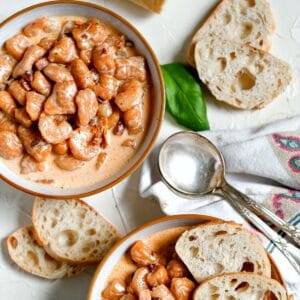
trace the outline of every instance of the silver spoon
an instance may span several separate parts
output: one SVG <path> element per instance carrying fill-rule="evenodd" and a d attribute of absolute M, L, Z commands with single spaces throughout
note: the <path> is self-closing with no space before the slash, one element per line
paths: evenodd
<path fill-rule="evenodd" d="M 196 196 L 202 196 L 208 194 L 217 194 L 222 196 L 229 201 L 236 208 L 252 223 L 266 235 L 286 256 L 300 275 L 300 267 L 287 250 L 286 246 L 287 242 L 282 238 L 259 218 L 255 214 L 262 215 L 284 232 L 300 247 L 300 230 L 284 221 L 263 206 L 257 203 L 230 185 L 225 178 L 225 165 L 223 157 L 217 148 L 206 138 L 194 132 L 180 132 L 171 136 L 165 141 L 160 150 L 159 157 L 159 169 L 162 179 L 171 190 L 180 195 L 188 198 L 192 198 Z"/>

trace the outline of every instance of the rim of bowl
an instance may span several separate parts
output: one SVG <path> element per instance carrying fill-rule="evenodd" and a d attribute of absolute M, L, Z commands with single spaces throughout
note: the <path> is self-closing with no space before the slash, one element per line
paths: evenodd
<path fill-rule="evenodd" d="M 162 126 L 165 110 L 165 93 L 164 82 L 159 61 L 154 51 L 150 45 L 140 32 L 128 21 L 124 18 L 111 10 L 99 5 L 87 2 L 72 0 L 65 1 L 54 0 L 33 5 L 25 8 L 13 14 L 0 23 L 0 31 L 3 26 L 12 21 L 17 17 L 34 9 L 41 7 L 62 4 L 80 5 L 89 7 L 109 14 L 116 18 L 131 29 L 130 30 L 134 32 L 145 46 L 149 52 L 154 63 L 159 78 L 160 88 L 160 92 L 159 96 L 162 100 L 160 105 L 160 109 L 158 121 L 156 128 L 148 146 L 142 154 L 139 160 L 121 176 L 110 182 L 102 187 L 100 187 L 88 192 L 78 194 L 66 195 L 50 195 L 31 190 L 12 181 L 3 174 L 0 174 L 0 178 L 10 185 L 19 190 L 35 196 L 57 199 L 70 199 L 76 197 L 85 197 L 93 195 L 109 189 L 129 176 L 143 163 L 152 149 Z"/>
<path fill-rule="evenodd" d="M 112 247 L 99 264 L 94 274 L 90 283 L 86 300 L 92 300 L 92 294 L 96 284 L 96 281 L 106 262 L 114 253 L 118 249 L 120 245 L 137 233 L 153 225 L 167 221 L 171 220 L 182 219 L 198 219 L 202 221 L 223 221 L 222 219 L 215 217 L 206 215 L 192 214 L 181 214 L 179 215 L 165 216 L 145 223 L 139 226 L 135 229 L 131 231 L 122 238 Z M 272 270 L 278 276 L 278 280 L 286 289 L 286 286 L 281 273 L 277 265 L 271 255 L 266 251 L 268 256 L 270 260 Z"/>

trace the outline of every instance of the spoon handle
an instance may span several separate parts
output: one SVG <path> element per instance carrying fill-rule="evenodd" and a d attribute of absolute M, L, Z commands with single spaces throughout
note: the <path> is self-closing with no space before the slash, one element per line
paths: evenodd
<path fill-rule="evenodd" d="M 234 194 L 236 196 L 237 200 L 241 202 L 241 201 L 246 205 L 248 209 L 252 210 L 253 212 L 266 218 L 267 219 L 279 229 L 286 233 L 297 246 L 300 247 L 300 229 L 299 229 L 285 221 L 280 218 L 268 209 L 262 205 L 256 202 L 250 198 L 227 183 L 223 188 L 224 191 L 230 194 Z"/>
<path fill-rule="evenodd" d="M 223 194 L 226 199 L 229 200 L 232 205 L 247 219 L 269 239 L 281 252 L 287 259 L 300 276 L 300 266 L 298 263 L 289 251 L 287 241 L 281 237 L 271 228 L 265 223 L 256 215 L 244 206 L 238 201 L 232 198 L 232 194 L 223 191 Z"/>

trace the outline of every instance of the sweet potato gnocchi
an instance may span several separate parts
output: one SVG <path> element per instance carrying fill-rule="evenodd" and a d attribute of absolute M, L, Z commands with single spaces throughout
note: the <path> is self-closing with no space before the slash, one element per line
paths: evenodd
<path fill-rule="evenodd" d="M 6 165 L 26 178 L 38 182 L 49 182 L 55 186 L 63 187 L 74 187 L 80 185 L 86 185 L 113 175 L 132 158 L 144 135 L 144 131 L 148 120 L 151 82 L 147 70 L 145 58 L 139 55 L 132 42 L 109 25 L 97 19 L 87 19 L 79 17 L 43 17 L 25 26 L 22 31 L 6 41 L 1 50 L 0 56 L 0 156 Z"/>

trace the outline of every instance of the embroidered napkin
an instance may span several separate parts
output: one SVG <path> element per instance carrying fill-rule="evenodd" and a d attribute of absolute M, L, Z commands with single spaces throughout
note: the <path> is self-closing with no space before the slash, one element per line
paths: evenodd
<path fill-rule="evenodd" d="M 300 116 L 285 120 L 273 122 L 262 127 L 243 130 L 206 131 L 201 133 L 213 142 L 223 154 L 225 160 L 227 177 L 228 182 L 258 202 L 264 205 L 280 217 L 295 225 L 300 227 Z M 158 200 L 163 211 L 167 214 L 196 213 L 210 215 L 228 220 L 232 220 L 242 223 L 250 227 L 239 213 L 220 197 L 209 195 L 191 200 L 179 197 L 167 188 L 165 184 L 161 181 L 157 167 L 158 151 L 157 147 L 143 165 L 140 186 L 140 193 L 142 197 L 154 197 Z M 280 268 L 290 292 L 294 294 L 295 299 L 300 299 L 300 277 L 283 256 L 265 237 L 257 233 L 259 237 Z M 293 246 L 292 250 L 297 256 L 300 264 L 300 250 Z M 285 236 L 285 234 L 279 231 L 280 235 Z"/>

